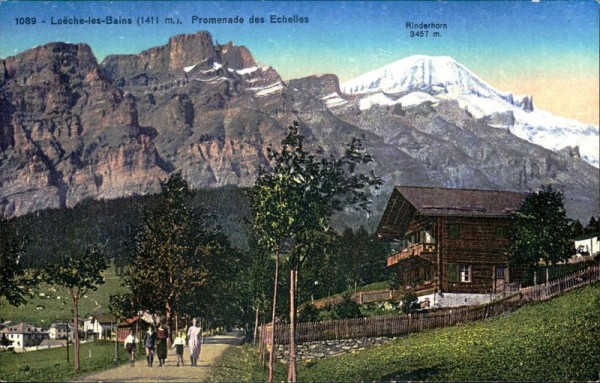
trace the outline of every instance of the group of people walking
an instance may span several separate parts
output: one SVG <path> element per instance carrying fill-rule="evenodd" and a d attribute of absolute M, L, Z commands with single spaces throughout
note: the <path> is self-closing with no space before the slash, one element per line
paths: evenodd
<path fill-rule="evenodd" d="M 168 328 L 163 326 L 161 322 L 155 332 L 153 325 L 149 327 L 142 340 L 142 344 L 146 352 L 147 366 L 152 368 L 155 354 L 158 356 L 159 367 L 165 366 L 167 357 L 168 341 L 170 335 Z M 193 367 L 197 365 L 201 349 L 202 341 L 202 332 L 197 319 L 193 319 L 192 324 L 187 331 L 187 338 L 190 349 L 190 365 Z M 177 357 L 177 366 L 184 365 L 183 354 L 186 338 L 183 332 L 179 332 L 172 343 L 172 349 L 175 348 Z M 135 360 L 136 346 L 139 341 L 130 328 L 129 334 L 124 342 L 124 346 L 130 356 L 130 366 L 135 366 Z"/>

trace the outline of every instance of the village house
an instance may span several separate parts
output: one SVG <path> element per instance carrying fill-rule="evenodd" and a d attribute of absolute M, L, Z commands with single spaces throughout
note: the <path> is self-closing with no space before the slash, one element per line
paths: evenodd
<path fill-rule="evenodd" d="M 576 254 L 583 255 L 594 255 L 600 251 L 599 233 L 593 233 L 589 234 L 582 235 L 574 239 L 574 245 Z"/>
<path fill-rule="evenodd" d="M 127 318 L 123 321 L 117 325 L 118 341 L 123 343 L 124 341 L 132 330 L 134 334 L 138 334 L 142 331 L 145 331 L 148 325 L 149 324 L 144 321 L 138 316 L 131 318 Z"/>
<path fill-rule="evenodd" d="M 34 326 L 26 322 L 21 322 L 14 326 L 8 326 L 0 330 L 0 333 L 8 339 L 8 341 L 12 342 L 10 346 L 16 349 L 23 349 L 21 348 L 36 346 L 42 343 L 43 339 L 48 339 L 48 333 L 42 331 L 42 329 Z"/>
<path fill-rule="evenodd" d="M 92 337 L 99 340 L 104 339 L 110 339 L 113 331 L 116 327 L 116 323 L 117 317 L 111 314 L 98 314 L 91 317 L 84 322 L 84 332 L 86 337 Z"/>
<path fill-rule="evenodd" d="M 67 339 L 67 335 L 71 341 L 73 338 L 73 326 L 67 323 L 54 323 L 50 325 L 48 331 L 49 339 L 53 340 L 62 339 Z"/>
<path fill-rule="evenodd" d="M 482 303 L 491 300 L 495 294 L 503 292 L 510 279 L 510 271 L 507 253 L 508 241 L 507 236 L 510 223 L 509 217 L 523 202 L 525 195 L 517 192 L 395 186 L 378 227 L 376 234 L 380 239 L 395 242 L 400 249 L 387 259 L 387 266 L 395 270 L 402 289 L 411 290 L 418 296 L 422 307 L 447 307 Z"/>

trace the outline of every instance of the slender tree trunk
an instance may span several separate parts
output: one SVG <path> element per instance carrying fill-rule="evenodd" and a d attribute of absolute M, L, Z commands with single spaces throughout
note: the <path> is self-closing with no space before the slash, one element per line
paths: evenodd
<path fill-rule="evenodd" d="M 276 315 L 277 289 L 278 283 L 279 259 L 279 248 L 277 248 L 276 253 L 275 273 L 274 284 L 273 302 L 272 309 L 272 315 L 270 341 L 271 348 L 269 352 L 268 382 L 269 383 L 273 382 L 274 353 L 275 344 L 274 343 L 275 321 Z"/>
<path fill-rule="evenodd" d="M 165 303 L 165 328 L 166 328 L 168 332 L 167 343 L 167 348 L 171 348 L 171 325 L 172 309 L 170 304 L 168 300 Z"/>
<path fill-rule="evenodd" d="M 117 317 L 116 316 L 114 329 L 115 337 L 115 362 L 119 361 L 118 360 L 118 328 L 119 318 Z M 112 328 L 112 324 L 111 322 L 111 326 Z"/>
<path fill-rule="evenodd" d="M 253 343 L 256 344 L 257 340 L 258 331 L 259 319 L 259 306 L 260 305 L 256 304 L 255 313 L 255 320 L 253 338 Z"/>
<path fill-rule="evenodd" d="M 79 342 L 78 319 L 78 297 L 73 296 L 74 308 L 74 345 L 74 369 L 79 372 L 80 366 L 80 360 L 79 356 L 80 346 Z"/>
<path fill-rule="evenodd" d="M 260 354 L 261 366 L 264 367 L 265 365 L 265 345 L 264 332 L 265 320 L 264 315 L 261 321 L 261 328 L 259 341 L 260 343 Z"/>
<path fill-rule="evenodd" d="M 290 319 L 290 329 L 289 334 L 290 336 L 289 345 L 288 377 L 287 382 L 296 382 L 296 369 L 297 365 L 296 360 L 296 344 L 295 340 L 296 326 L 296 304 L 295 306 L 296 291 L 297 271 L 294 265 L 290 272 L 290 313 L 289 311 Z"/>

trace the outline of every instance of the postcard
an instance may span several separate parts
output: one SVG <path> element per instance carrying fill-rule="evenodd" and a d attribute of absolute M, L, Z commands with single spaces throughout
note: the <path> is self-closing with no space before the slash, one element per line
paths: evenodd
<path fill-rule="evenodd" d="M 46 352 L 70 345 L 76 372 L 51 374 L 49 365 L 22 367 L 24 354 L 0 353 L 0 363 L 22 366 L 0 374 L 2 380 L 128 379 L 301 380 L 496 380 L 598 380 L 598 348 L 566 323 L 561 336 L 581 342 L 582 353 L 547 334 L 539 341 L 557 357 L 545 360 L 529 342 L 498 332 L 489 316 L 511 328 L 510 316 L 529 309 L 530 301 L 568 299 L 574 289 L 590 307 L 597 303 L 600 202 L 599 14 L 597 1 L 26 1 L 0 1 L 0 208 L 3 267 L 9 271 L 0 298 L 2 350 Z M 247 375 L 224 372 L 224 347 L 246 342 L 256 346 L 231 352 L 250 360 Z M 497 351 L 505 353 L 507 362 L 466 362 Z M 431 340 L 430 329 L 474 322 Z M 425 353 L 405 335 L 417 332 L 434 351 Z M 567 303 L 543 309 L 566 316 Z M 363 360 L 379 360 L 378 368 L 366 369 Z M 125 356 L 125 339 L 139 341 Z M 403 348 L 420 357 L 399 357 Z M 524 339 L 531 323 L 522 318 Z"/>

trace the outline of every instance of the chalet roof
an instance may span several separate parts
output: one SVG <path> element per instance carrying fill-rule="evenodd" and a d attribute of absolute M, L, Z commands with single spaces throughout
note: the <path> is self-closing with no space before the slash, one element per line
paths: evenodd
<path fill-rule="evenodd" d="M 136 323 L 140 318 L 137 316 L 132 317 L 134 318 L 125 318 L 123 322 L 117 324 L 119 325 L 116 326 L 121 327 L 129 327 Z"/>
<path fill-rule="evenodd" d="M 36 327 L 33 325 L 26 322 L 21 322 L 14 326 L 10 326 L 6 328 L 8 334 L 9 333 L 25 334 L 28 333 L 40 333 L 42 332 L 41 328 Z"/>
<path fill-rule="evenodd" d="M 112 314 L 107 313 L 105 314 L 97 314 L 93 316 L 94 319 L 100 323 L 105 323 L 103 324 L 112 323 L 116 323 L 116 316 Z"/>
<path fill-rule="evenodd" d="M 482 217 L 507 217 L 519 207 L 526 195 L 522 193 L 508 191 L 461 189 L 454 189 L 431 187 L 395 186 L 379 225 L 377 235 L 382 238 L 397 238 L 405 233 L 411 220 L 415 214 L 423 216 L 439 216 Z"/>
<path fill-rule="evenodd" d="M 579 241 L 596 238 L 596 237 L 600 237 L 600 233 L 590 233 L 586 234 L 583 234 L 572 239 L 575 241 Z"/>

